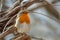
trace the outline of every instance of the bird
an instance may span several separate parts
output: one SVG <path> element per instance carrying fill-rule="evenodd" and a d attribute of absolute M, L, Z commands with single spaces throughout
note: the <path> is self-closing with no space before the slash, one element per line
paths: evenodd
<path fill-rule="evenodd" d="M 15 27 L 19 28 L 18 29 L 18 32 L 23 33 L 28 33 L 30 30 L 30 21 L 29 12 L 25 10 L 21 12 L 20 11 L 18 15 L 17 15 Z"/>

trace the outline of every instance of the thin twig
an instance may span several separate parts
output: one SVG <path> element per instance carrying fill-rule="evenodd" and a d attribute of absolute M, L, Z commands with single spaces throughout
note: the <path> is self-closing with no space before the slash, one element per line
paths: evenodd
<path fill-rule="evenodd" d="M 41 8 L 45 6 L 43 5 L 37 5 L 37 6 L 31 9 L 27 9 L 27 10 L 32 11 L 38 8 Z"/>
<path fill-rule="evenodd" d="M 53 0 L 52 4 L 53 3 L 54 4 L 58 2 L 60 2 L 60 0 Z"/>
<path fill-rule="evenodd" d="M 16 7 L 19 6 L 19 3 L 20 5 L 23 0 L 17 0 L 12 6 L 12 7 L 8 9 L 5 13 L 10 11 Z"/>
<path fill-rule="evenodd" d="M 8 11 L 10 12 L 3 16 L 5 17 L 2 18 L 9 17 L 10 17 L 15 14 L 19 12 L 21 7 L 19 6 L 13 9 L 14 10 Z"/>
<path fill-rule="evenodd" d="M 31 36 L 31 38 L 39 40 L 45 40 L 43 38 L 39 38 Z"/>
<path fill-rule="evenodd" d="M 41 13 L 30 11 L 28 11 L 34 13 L 43 15 L 49 18 L 58 22 L 60 22 L 60 20 L 52 18 L 52 17 Z"/>
<path fill-rule="evenodd" d="M 3 18 L 8 17 L 14 14 L 15 14 L 20 11 L 22 7 L 26 7 L 26 8 L 30 6 L 32 3 L 31 2 L 29 3 L 30 2 L 26 3 L 22 6 L 18 6 L 14 8 L 14 9 L 10 11 L 5 15 L 4 16 Z M 30 5 L 30 3 L 31 3 L 31 4 Z"/>
<path fill-rule="evenodd" d="M 11 18 L 9 17 L 10 18 L 6 18 L 0 19 L 0 23 L 5 21 Z"/>
<path fill-rule="evenodd" d="M 3 32 L 4 32 L 8 24 L 9 24 L 13 21 L 11 20 L 14 20 L 16 16 L 15 14 L 6 24 L 3 30 Z"/>
<path fill-rule="evenodd" d="M 1 0 L 0 11 L 1 12 L 2 11 L 3 1 L 4 0 Z"/>
<path fill-rule="evenodd" d="M 16 26 L 15 28 L 13 24 L 11 27 L 10 27 L 5 31 L 0 34 L 0 38 L 3 38 L 9 34 L 13 33 L 15 33 L 13 32 L 17 30 Z"/>
<path fill-rule="evenodd" d="M 30 37 L 33 39 L 40 40 L 44 40 L 44 38 L 40 37 L 40 38 L 33 36 L 35 35 L 30 34 Z"/>
<path fill-rule="evenodd" d="M 9 12 L 10 11 L 15 8 L 15 7 L 19 5 L 19 3 L 21 2 L 17 1 L 12 5 L 12 7 L 8 9 L 5 13 Z"/>
<path fill-rule="evenodd" d="M 51 12 L 49 13 L 52 14 L 58 19 L 59 19 L 59 14 L 56 9 L 52 6 L 53 5 L 47 2 L 48 1 L 43 1 L 43 5 L 45 5 L 45 9 L 46 7 L 47 11 Z"/>

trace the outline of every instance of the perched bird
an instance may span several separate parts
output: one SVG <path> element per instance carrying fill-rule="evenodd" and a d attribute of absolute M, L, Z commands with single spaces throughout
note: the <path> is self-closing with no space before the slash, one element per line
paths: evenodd
<path fill-rule="evenodd" d="M 30 28 L 30 18 L 27 11 L 25 10 L 26 11 L 19 12 L 18 16 L 17 14 L 16 22 L 15 26 L 18 28 L 18 32 L 24 33 L 22 32 L 26 33 L 29 32 Z"/>

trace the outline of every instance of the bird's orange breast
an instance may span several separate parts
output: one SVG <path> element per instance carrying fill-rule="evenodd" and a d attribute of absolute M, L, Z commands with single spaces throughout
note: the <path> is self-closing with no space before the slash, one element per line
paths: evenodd
<path fill-rule="evenodd" d="M 22 15 L 20 15 L 19 20 L 20 23 L 22 23 L 26 22 L 28 25 L 30 23 L 30 19 L 28 13 L 29 12 L 24 11 Z"/>

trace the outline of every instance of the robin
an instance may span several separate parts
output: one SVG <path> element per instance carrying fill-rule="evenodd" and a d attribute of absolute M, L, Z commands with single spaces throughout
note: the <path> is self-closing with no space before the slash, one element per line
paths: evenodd
<path fill-rule="evenodd" d="M 18 16 L 17 14 L 16 22 L 15 26 L 18 28 L 18 32 L 22 32 L 23 33 L 24 32 L 25 33 L 29 32 L 30 28 L 30 18 L 28 14 L 28 11 L 24 10 L 24 11 L 19 12 Z"/>

